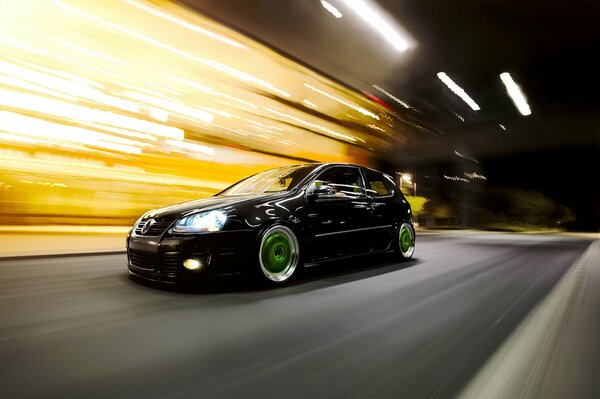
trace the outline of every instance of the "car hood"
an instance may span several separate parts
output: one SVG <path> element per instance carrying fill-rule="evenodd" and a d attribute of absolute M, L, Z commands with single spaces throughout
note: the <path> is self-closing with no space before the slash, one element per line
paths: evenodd
<path fill-rule="evenodd" d="M 161 220 L 174 220 L 190 214 L 218 208 L 226 210 L 231 210 L 240 205 L 250 205 L 254 203 L 267 201 L 271 198 L 281 198 L 290 194 L 286 192 L 284 193 L 270 193 L 234 196 L 218 196 L 201 199 L 185 202 L 154 210 L 148 213 L 145 218 L 150 217 Z"/>

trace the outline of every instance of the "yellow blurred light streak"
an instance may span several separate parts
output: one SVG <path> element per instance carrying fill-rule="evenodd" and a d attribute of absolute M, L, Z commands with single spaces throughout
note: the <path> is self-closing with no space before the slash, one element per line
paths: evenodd
<path fill-rule="evenodd" d="M 307 83 L 304 83 L 304 86 L 335 101 L 336 101 L 353 109 L 364 115 L 369 116 L 375 119 L 379 120 L 378 116 L 362 107 L 356 106 L 344 100 L 334 96 L 311 85 Z"/>
<path fill-rule="evenodd" d="M 139 112 L 139 107 L 136 103 L 105 94 L 93 87 L 77 82 L 36 71 L 0 60 L 0 72 L 29 82 L 67 94 L 71 96 L 89 99 L 110 106 L 132 112 Z"/>
<path fill-rule="evenodd" d="M 134 144 L 135 142 L 128 140 L 82 128 L 63 125 L 6 111 L 0 111 L 0 126 L 7 131 L 32 137 L 41 137 L 89 145 L 131 154 L 141 154 L 141 149 L 132 145 L 118 143 L 114 141 L 124 142 Z"/>
<path fill-rule="evenodd" d="M 234 129 L 233 131 L 238 134 L 244 136 L 249 136 L 249 135 L 253 136 L 254 134 L 242 129 Z"/>
<path fill-rule="evenodd" d="M 207 60 L 207 64 L 212 67 L 226 73 L 239 79 L 243 81 L 250 82 L 267 89 L 272 91 L 285 97 L 290 97 L 291 95 L 283 90 L 276 87 L 270 83 L 260 79 L 250 74 L 236 69 L 230 66 L 226 65 L 214 60 Z"/>
<path fill-rule="evenodd" d="M 37 175 L 44 174 L 60 176 L 71 176 L 89 179 L 106 180 L 107 178 L 116 181 L 123 181 L 138 184 L 142 181 L 150 181 L 155 184 L 167 186 L 172 185 L 177 185 L 193 187 L 201 187 L 216 190 L 221 190 L 227 186 L 228 182 L 220 182 L 202 179 L 190 178 L 169 174 L 163 174 L 126 170 L 119 168 L 108 168 L 104 166 L 88 165 L 78 165 L 78 167 L 72 167 L 78 163 L 75 160 L 69 161 L 63 161 L 39 159 L 33 159 L 26 153 L 19 154 L 15 152 L 12 156 L 8 155 L 0 157 L 0 169 L 16 170 Z"/>
<path fill-rule="evenodd" d="M 153 15 L 176 24 L 187 29 L 201 34 L 222 42 L 242 49 L 247 49 L 247 47 L 242 44 L 211 31 L 190 23 L 184 21 L 176 17 L 166 13 L 147 6 L 135 0 L 122 0 L 126 3 L 143 10 Z"/>
<path fill-rule="evenodd" d="M 314 103 L 306 99 L 304 99 L 303 102 L 313 108 L 316 109 L 319 107 Z"/>
<path fill-rule="evenodd" d="M 116 83 L 123 88 L 125 88 L 135 92 L 139 92 L 144 93 L 148 95 L 164 99 L 164 100 L 176 102 L 181 101 L 179 100 L 174 98 L 158 92 L 139 87 L 140 86 L 121 82 Z"/>
<path fill-rule="evenodd" d="M 182 96 L 182 93 L 173 89 L 165 87 L 161 85 L 151 82 L 145 82 L 145 84 L 160 90 L 163 90 L 171 94 L 178 96 Z"/>
<path fill-rule="evenodd" d="M 210 87 L 201 84 L 190 80 L 180 78 L 173 75 L 161 72 L 159 74 L 164 77 L 183 84 L 193 87 L 193 88 L 202 92 L 210 93 L 214 91 L 214 89 Z"/>
<path fill-rule="evenodd" d="M 127 63 L 117 58 L 103 53 L 90 50 L 62 40 L 55 39 L 51 39 L 51 41 L 65 47 L 67 47 L 88 55 L 99 58 L 116 63 L 122 65 L 127 66 Z"/>
<path fill-rule="evenodd" d="M 178 82 L 192 87 L 200 91 L 216 96 L 222 97 L 243 104 L 255 109 L 259 108 L 256 105 L 233 96 L 228 95 L 220 92 L 212 88 L 193 81 L 188 80 L 184 79 L 168 74 L 164 73 L 160 73 L 162 76 Z"/>
<path fill-rule="evenodd" d="M 144 140 L 151 141 L 157 141 L 156 137 L 148 134 L 140 133 L 133 131 L 125 129 L 118 128 L 97 123 L 93 123 L 79 122 L 80 124 L 91 127 L 95 129 L 105 130 L 106 131 L 126 136 Z M 144 143 L 139 143 L 142 145 Z"/>
<path fill-rule="evenodd" d="M 34 70 L 38 70 L 53 75 L 84 84 L 89 86 L 93 86 L 100 89 L 104 88 L 104 86 L 98 82 L 70 73 L 61 70 L 57 70 L 46 66 L 36 64 L 29 62 L 13 57 L 6 57 L 12 61 L 20 64 Z M 3 42 L 2 38 L 0 38 L 0 42 Z"/>
<path fill-rule="evenodd" d="M 132 30 L 104 20 L 84 11 L 66 4 L 59 0 L 53 0 L 53 4 L 67 11 L 91 20 L 99 24 L 158 47 L 188 59 L 198 62 L 237 78 L 243 81 L 250 82 L 286 97 L 291 97 L 288 93 L 263 80 L 245 72 L 241 71 L 212 59 L 205 59 L 182 50 L 171 46 Z"/>
<path fill-rule="evenodd" d="M 89 122 L 95 122 L 129 130 L 137 131 L 163 137 L 182 140 L 184 136 L 184 131 L 177 128 L 135 118 L 107 111 L 103 111 L 80 105 L 73 104 L 32 94 L 25 94 L 9 90 L 0 89 L 0 104 L 8 108 L 16 108 L 28 111 L 33 111 L 42 114 L 50 115 L 76 121 Z"/>
<path fill-rule="evenodd" d="M 320 130 L 338 138 L 343 139 L 347 141 L 355 142 L 358 140 L 354 137 L 337 132 L 324 127 L 293 116 L 289 114 L 283 113 L 274 109 L 266 108 L 267 111 L 283 117 L 285 117 L 300 123 L 307 126 Z"/>
<path fill-rule="evenodd" d="M 214 108 L 202 106 L 197 106 L 195 107 L 203 110 L 229 119 L 234 118 L 239 118 L 239 117 L 233 114 L 224 111 L 218 110 Z"/>
<path fill-rule="evenodd" d="M 97 72 L 133 83 L 137 83 L 135 81 L 124 76 L 81 62 L 76 59 L 53 53 L 12 40 L 5 38 L 0 38 L 0 42 L 7 44 L 20 49 L 26 51 L 42 56 L 59 60 L 69 65 L 77 65 L 84 68 Z"/>
<path fill-rule="evenodd" d="M 262 127 L 266 126 L 262 123 L 251 119 L 243 119 L 246 121 L 251 124 L 255 125 L 262 128 Z"/>
<path fill-rule="evenodd" d="M 141 93 L 132 91 L 125 91 L 121 95 L 133 99 L 170 111 L 189 117 L 193 119 L 198 119 L 208 123 L 212 122 L 213 118 L 212 114 L 198 109 L 187 106 L 180 102 L 168 101 Z"/>
<path fill-rule="evenodd" d="M 376 85 L 373 85 L 373 87 L 387 96 L 401 105 L 406 108 L 409 109 L 411 108 L 407 103 L 399 99 L 384 89 Z"/>
<path fill-rule="evenodd" d="M 388 132 L 383 129 L 373 124 L 366 124 L 366 126 L 372 129 L 376 130 L 386 133 Z"/>
<path fill-rule="evenodd" d="M 0 133 L 0 141 L 4 141 L 21 143 L 32 144 L 37 144 L 37 141 L 33 139 L 27 137 L 12 135 L 13 134 Z M 1 126 L 0 129 L 2 129 Z"/>
<path fill-rule="evenodd" d="M 46 88 L 20 79 L 8 76 L 0 76 L 0 84 L 3 84 L 7 86 L 17 87 L 23 89 L 60 98 L 68 100 L 75 101 L 76 99 L 75 97 Z"/>
<path fill-rule="evenodd" d="M 155 108 L 153 108 L 149 110 L 149 115 L 154 119 L 158 120 L 162 122 L 167 122 L 169 116 L 168 112 L 161 109 Z"/>
<path fill-rule="evenodd" d="M 212 156 L 215 152 L 214 148 L 209 147 L 204 145 L 196 144 L 184 141 L 166 140 L 166 143 L 169 145 L 197 152 Z"/>

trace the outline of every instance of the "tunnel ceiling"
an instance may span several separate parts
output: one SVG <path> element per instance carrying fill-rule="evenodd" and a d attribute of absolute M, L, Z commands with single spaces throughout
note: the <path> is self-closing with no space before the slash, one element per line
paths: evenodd
<path fill-rule="evenodd" d="M 456 148 L 478 156 L 489 156 L 567 146 L 599 146 L 597 84 L 598 60 L 594 55 L 600 36 L 596 24 L 599 8 L 598 2 L 494 1 L 417 1 L 378 0 L 377 4 L 408 37 L 411 45 L 406 52 L 397 52 L 384 42 L 340 0 L 329 1 L 345 15 L 338 20 L 324 9 L 318 0 L 254 0 L 222 0 L 218 2 L 202 0 L 181 0 L 183 4 L 271 46 L 291 57 L 338 80 L 355 89 L 375 96 L 406 116 L 412 138 L 399 155 L 422 159 L 441 159 L 451 156 Z M 532 111 L 530 116 L 521 115 L 509 97 L 499 75 L 508 71 L 524 92 Z M 444 71 L 476 101 L 482 110 L 474 111 L 439 80 L 435 74 Z M 412 108 L 406 109 L 373 86 L 377 85 Z"/>

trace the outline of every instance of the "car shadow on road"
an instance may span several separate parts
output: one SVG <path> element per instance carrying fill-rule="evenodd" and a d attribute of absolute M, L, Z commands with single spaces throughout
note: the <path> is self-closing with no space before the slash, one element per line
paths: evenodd
<path fill-rule="evenodd" d="M 417 257 L 408 261 L 400 262 L 394 259 L 388 254 L 360 256 L 329 262 L 319 265 L 299 270 L 293 280 L 285 284 L 276 286 L 262 284 L 243 276 L 208 277 L 204 279 L 195 281 L 191 284 L 177 285 L 154 283 L 145 281 L 133 276 L 128 276 L 130 283 L 141 284 L 146 287 L 158 290 L 189 295 L 203 295 L 226 293 L 239 293 L 244 294 L 244 300 L 261 299 L 288 295 L 315 290 L 366 279 L 398 271 L 416 266 L 421 262 Z"/>

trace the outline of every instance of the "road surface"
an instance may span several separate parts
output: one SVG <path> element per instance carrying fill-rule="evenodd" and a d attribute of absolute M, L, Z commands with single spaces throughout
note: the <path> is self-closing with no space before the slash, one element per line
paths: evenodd
<path fill-rule="evenodd" d="M 474 234 L 419 236 L 414 260 L 398 264 L 385 257 L 360 258 L 310 270 L 291 286 L 273 289 L 249 287 L 234 279 L 210 282 L 206 287 L 187 292 L 160 289 L 131 281 L 126 272 L 125 255 L 70 256 L 0 261 L 0 397 L 104 398 L 109 397 L 298 398 L 442 398 L 457 395 L 524 318 L 538 304 L 589 245 L 589 240 L 543 235 Z"/>

